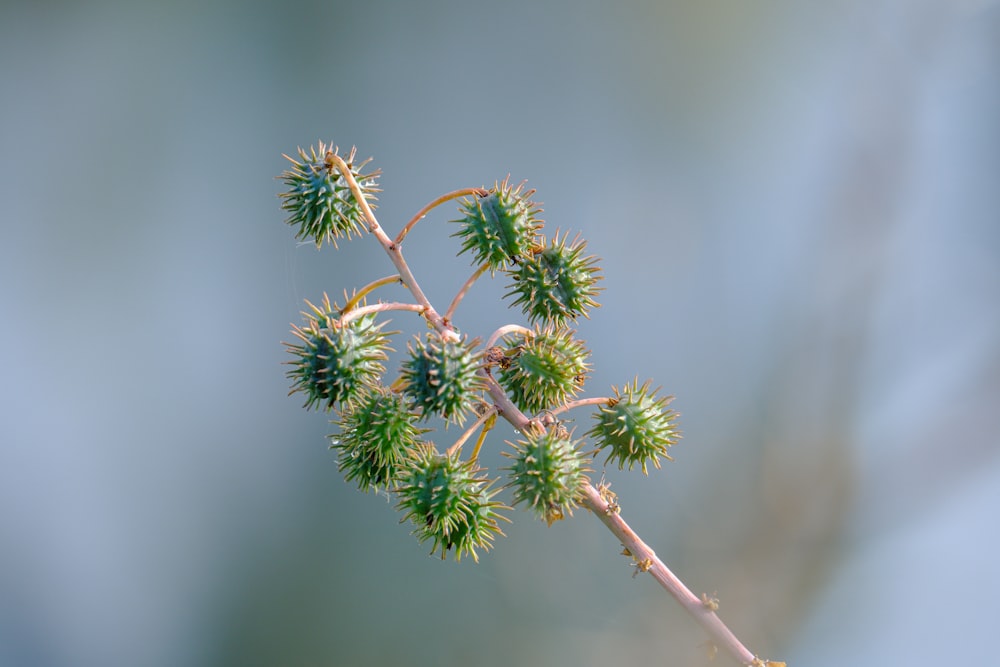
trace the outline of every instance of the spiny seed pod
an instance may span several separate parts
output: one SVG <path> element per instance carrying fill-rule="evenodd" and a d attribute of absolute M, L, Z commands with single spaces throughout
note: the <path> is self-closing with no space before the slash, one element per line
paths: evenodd
<path fill-rule="evenodd" d="M 353 234 L 361 235 L 368 227 L 361 205 L 334 160 L 339 148 L 319 142 L 318 147 L 311 147 L 308 153 L 302 149 L 298 150 L 301 161 L 285 156 L 294 165 L 280 176 L 288 190 L 280 194 L 283 209 L 290 212 L 286 222 L 297 227 L 296 238 L 315 242 L 318 249 L 325 240 L 336 246 L 337 239 L 350 239 Z M 353 148 L 344 159 L 370 207 L 374 207 L 378 170 L 363 175 L 361 171 L 370 159 L 354 164 L 357 149 Z"/>
<path fill-rule="evenodd" d="M 461 341 L 443 340 L 435 334 L 428 334 L 425 342 L 419 338 L 415 338 L 415 344 L 408 345 L 409 357 L 402 364 L 402 378 L 405 384 L 403 391 L 423 413 L 425 419 L 435 414 L 449 421 L 460 422 L 464 420 L 465 413 L 472 408 L 475 401 L 476 392 L 482 389 L 482 380 L 476 373 L 481 364 L 480 355 L 473 352 L 470 346 Z"/>
<path fill-rule="evenodd" d="M 319 307 L 307 302 L 312 312 L 306 313 L 303 327 L 293 325 L 293 334 L 299 339 L 299 343 L 286 343 L 288 350 L 295 358 L 287 363 L 293 367 L 286 374 L 293 381 L 290 393 L 301 392 L 306 396 L 305 408 L 320 406 L 330 411 L 337 403 L 350 404 L 367 387 L 376 383 L 384 371 L 383 361 L 387 359 L 388 334 L 382 331 L 385 322 L 376 324 L 373 314 L 352 319 L 342 325 L 338 319 L 336 310 L 326 295 Z"/>
<path fill-rule="evenodd" d="M 674 423 L 678 414 L 666 407 L 674 397 L 660 397 L 656 395 L 659 389 L 651 390 L 649 380 L 639 387 L 636 378 L 631 385 L 625 384 L 621 390 L 613 388 L 615 395 L 592 416 L 597 421 L 587 434 L 595 440 L 600 450 L 609 449 L 605 463 L 616 460 L 620 469 L 640 465 L 643 473 L 647 475 L 647 464 L 652 463 L 656 468 L 660 467 L 659 456 L 672 460 L 667 451 L 681 436 Z"/>
<path fill-rule="evenodd" d="M 589 459 L 580 452 L 570 434 L 561 425 L 541 433 L 531 433 L 523 440 L 510 444 L 514 451 L 502 453 L 514 460 L 508 469 L 510 480 L 507 486 L 513 487 L 514 504 L 528 503 L 539 518 L 543 519 L 550 525 L 554 522 L 572 514 L 572 509 L 578 506 L 583 487 L 587 480 L 587 463 Z"/>
<path fill-rule="evenodd" d="M 339 452 L 338 464 L 347 481 L 354 481 L 363 492 L 372 488 L 388 490 L 396 485 L 398 474 L 410 452 L 418 446 L 420 435 L 427 431 L 416 426 L 417 417 L 408 408 L 406 399 L 384 387 L 380 386 L 372 389 L 359 398 L 354 405 L 346 408 L 334 422 L 341 429 L 339 434 L 330 436 L 332 448 Z"/>
<path fill-rule="evenodd" d="M 464 214 L 462 218 L 454 221 L 462 227 L 452 235 L 463 238 L 460 254 L 471 251 L 477 264 L 488 263 L 491 273 L 504 268 L 510 263 L 515 263 L 528 254 L 535 243 L 538 229 L 542 227 L 542 221 L 536 217 L 542 210 L 530 199 L 535 190 L 522 191 L 523 184 L 513 187 L 506 178 L 485 195 L 463 200 L 460 212 Z"/>
<path fill-rule="evenodd" d="M 460 460 L 457 452 L 453 455 L 438 454 L 429 442 L 415 448 L 403 471 L 397 493 L 399 500 L 398 507 L 416 526 L 414 533 L 421 542 L 429 541 L 433 543 L 432 553 L 439 551 L 443 560 L 450 550 L 454 549 L 456 560 L 467 554 L 478 562 L 477 548 L 489 550 L 497 534 L 503 536 L 497 520 L 510 521 L 497 512 L 509 508 L 492 498 L 497 492 L 472 460 Z"/>
<path fill-rule="evenodd" d="M 571 242 L 567 242 L 568 234 L 559 237 L 558 231 L 549 245 L 537 248 L 508 272 L 514 282 L 507 287 L 511 290 L 504 297 L 518 296 L 512 305 L 519 305 L 531 322 L 544 321 L 560 326 L 581 316 L 587 317 L 590 309 L 600 306 L 595 299 L 600 290 L 595 284 L 601 279 L 595 257 L 584 255 L 586 243 L 575 237 Z"/>
<path fill-rule="evenodd" d="M 512 360 L 507 369 L 501 369 L 498 380 L 519 409 L 531 415 L 559 406 L 575 395 L 581 387 L 590 368 L 587 359 L 589 354 L 582 342 L 573 337 L 573 331 L 565 328 L 540 330 L 536 327 L 535 332 L 519 345 L 509 345 L 505 355 Z"/>

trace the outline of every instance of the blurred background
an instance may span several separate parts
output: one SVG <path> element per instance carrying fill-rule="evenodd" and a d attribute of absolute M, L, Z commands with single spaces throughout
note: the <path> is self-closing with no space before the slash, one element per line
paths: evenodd
<path fill-rule="evenodd" d="M 334 296 L 388 273 L 388 264 L 371 238 L 327 250 L 296 244 L 278 204 L 283 155 L 322 140 L 359 148 L 383 172 L 379 220 L 395 231 L 421 206 L 446 191 L 511 177 L 537 189 L 549 228 L 580 232 L 603 262 L 603 306 L 579 327 L 594 354 L 587 395 L 600 395 L 638 375 L 674 394 L 685 436 L 664 468 L 647 476 L 607 471 L 628 521 L 693 590 L 719 596 L 722 616 L 754 652 L 795 665 L 989 663 L 1000 606 L 1000 580 L 994 568 L 1000 488 L 1000 4 L 973 0 L 621 2 L 28 2 L 7 0 L 0 13 L 0 665 L 28 667 L 271 665 L 700 665 L 709 662 L 702 632 L 649 577 L 636 577 L 614 538 L 583 510 L 550 528 L 517 510 L 503 540 L 477 564 L 429 557 L 384 497 L 362 494 L 342 480 L 327 442 L 328 415 L 301 410 L 301 396 L 288 397 L 282 345 L 306 300 Z M 433 301 L 445 305 L 472 270 L 447 224 L 455 209 L 447 205 L 418 225 L 407 241 L 407 255 Z M 482 336 L 521 315 L 496 301 L 505 283 L 478 282 L 455 316 L 466 333 Z M 484 457 L 492 465 L 510 432 L 498 429 Z M 393 327 L 416 332 L 412 316 L 398 314 Z M 581 433 L 591 419 L 571 414 Z"/>

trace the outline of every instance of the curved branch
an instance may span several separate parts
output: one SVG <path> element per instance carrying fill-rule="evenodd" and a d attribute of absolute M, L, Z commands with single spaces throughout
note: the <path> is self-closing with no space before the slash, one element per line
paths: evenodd
<path fill-rule="evenodd" d="M 489 268 L 488 264 L 484 262 L 463 285 L 452 301 L 444 316 L 445 321 L 451 323 L 454 312 L 465 295 L 478 278 Z"/>
<path fill-rule="evenodd" d="M 545 411 L 549 414 L 554 416 L 561 413 L 577 408 L 585 406 L 606 404 L 611 399 L 608 397 L 594 397 L 575 400 L 558 407 Z"/>
<path fill-rule="evenodd" d="M 401 280 L 423 309 L 425 317 L 444 340 L 461 340 L 459 334 L 449 326 L 433 307 L 420 287 L 402 254 L 400 245 L 389 238 L 381 227 L 360 187 L 343 158 L 334 153 L 330 158 L 347 182 L 360 206 L 368 224 L 369 230 L 378 240 L 396 268 Z"/>
<path fill-rule="evenodd" d="M 501 337 L 514 333 L 528 337 L 534 334 L 532 330 L 520 325 L 509 324 L 499 328 L 493 332 L 487 341 L 485 348 L 486 349 L 492 348 Z"/>
<path fill-rule="evenodd" d="M 374 281 L 365 286 L 349 299 L 341 310 L 341 314 L 345 313 L 353 309 L 365 296 L 379 287 L 395 283 L 399 283 L 403 284 L 398 274 L 394 274 Z"/>
<path fill-rule="evenodd" d="M 337 322 L 342 326 L 353 320 L 370 313 L 397 311 L 410 311 L 425 314 L 425 309 L 422 305 L 416 304 L 393 302 L 388 303 L 379 303 L 356 308 L 342 315 Z"/>
<path fill-rule="evenodd" d="M 461 197 L 472 195 L 482 197 L 490 192 L 483 188 L 463 188 L 446 194 L 425 205 L 404 227 L 397 236 L 395 240 L 395 244 L 401 244 L 409 232 L 429 211 L 438 206 L 451 200 Z"/>

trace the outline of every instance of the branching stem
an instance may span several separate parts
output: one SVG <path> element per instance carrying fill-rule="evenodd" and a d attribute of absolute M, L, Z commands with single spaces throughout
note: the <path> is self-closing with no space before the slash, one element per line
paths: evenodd
<path fill-rule="evenodd" d="M 455 341 L 460 340 L 459 334 L 449 326 L 433 307 L 420 287 L 402 254 L 400 245 L 388 237 L 375 216 L 360 186 L 354 177 L 349 167 L 340 155 L 333 154 L 331 158 L 350 187 L 364 214 L 369 230 L 378 240 L 396 268 L 403 283 L 422 307 L 425 317 L 443 339 Z"/>
<path fill-rule="evenodd" d="M 649 572 L 709 634 L 713 642 L 730 653 L 736 660 L 745 665 L 752 665 L 756 657 L 736 637 L 716 614 L 704 604 L 702 600 L 689 590 L 659 558 L 649 546 L 645 544 L 618 513 L 610 508 L 597 489 L 589 482 L 585 485 L 582 504 L 601 520 L 604 524 L 630 552 L 637 563 L 645 563 L 650 566 L 641 568 Z M 516 429 L 526 431 L 537 427 L 538 422 L 527 418 L 512 402 L 497 382 L 484 371 L 488 378 L 487 384 L 490 395 L 496 402 L 499 413 Z"/>
<path fill-rule="evenodd" d="M 716 645 L 724 649 L 743 665 L 762 664 L 736 637 L 708 605 L 683 584 L 607 502 L 590 482 L 584 485 L 582 502 L 615 536 L 631 555 L 640 571 L 650 573 L 706 631 Z M 379 304 L 358 308 L 344 315 L 341 321 L 368 313 L 389 310 L 408 310 L 421 312 L 444 339 L 458 340 L 459 336 L 446 320 L 437 313 L 419 286 L 401 253 L 400 244 L 410 230 L 428 211 L 444 202 L 463 196 L 483 193 L 481 189 L 458 190 L 438 198 L 426 206 L 405 226 L 395 241 L 389 238 L 379 224 L 347 164 L 339 155 L 333 154 L 331 158 L 349 185 L 365 216 L 370 231 L 378 239 L 399 272 L 399 278 L 415 298 L 417 304 Z M 521 432 L 539 431 L 544 428 L 538 419 L 530 419 L 519 410 L 492 376 L 487 365 L 478 370 L 495 404 L 447 451 L 456 451 L 479 425 L 498 414 Z M 494 332 L 487 343 L 487 350 L 503 336 L 513 332 L 530 337 L 534 332 L 522 326 L 508 325 Z M 574 401 L 548 412 L 553 414 L 605 398 Z"/>

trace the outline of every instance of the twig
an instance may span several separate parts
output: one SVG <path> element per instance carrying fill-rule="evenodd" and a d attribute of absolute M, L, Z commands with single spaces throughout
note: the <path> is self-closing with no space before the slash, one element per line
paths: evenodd
<path fill-rule="evenodd" d="M 375 216 L 362 190 L 342 157 L 334 153 L 331 158 L 348 184 L 364 215 L 370 231 L 379 241 L 399 273 L 400 279 L 424 310 L 425 317 L 443 339 L 455 341 L 460 340 L 459 334 L 449 326 L 434 308 L 420 287 L 404 258 L 399 244 L 388 237 Z"/>
<path fill-rule="evenodd" d="M 592 397 L 590 398 L 580 399 L 569 402 L 561 406 L 551 409 L 547 411 L 550 415 L 554 416 L 563 412 L 582 407 L 607 404 L 610 399 L 609 397 Z"/>
<path fill-rule="evenodd" d="M 485 346 L 488 349 L 494 346 L 499 339 L 509 334 L 519 334 L 525 337 L 531 337 L 534 333 L 532 330 L 520 325 L 513 324 L 509 324 L 501 327 L 491 334 Z"/>
<path fill-rule="evenodd" d="M 344 314 L 337 320 L 338 324 L 343 325 L 353 320 L 368 314 L 373 313 L 395 311 L 411 311 L 424 314 L 426 310 L 424 306 L 417 304 L 390 302 L 392 303 L 378 303 L 352 309 Z"/>
<path fill-rule="evenodd" d="M 592 484 L 586 483 L 582 503 L 611 531 L 630 552 L 642 571 L 648 571 L 682 606 L 704 628 L 715 643 L 729 652 L 736 660 L 746 665 L 753 665 L 756 658 L 736 637 L 722 621 L 715 612 L 711 610 L 678 579 L 649 546 L 645 544 L 618 513 L 613 509 Z M 538 423 L 527 418 L 513 403 L 500 385 L 485 371 L 489 393 L 496 403 L 499 413 L 515 428 L 523 431 L 533 428 Z"/>
<path fill-rule="evenodd" d="M 451 323 L 454 312 L 468 291 L 475 282 L 490 267 L 486 262 L 477 269 L 463 285 L 454 298 L 444 316 L 445 321 Z"/>
<path fill-rule="evenodd" d="M 460 449 L 473 433 L 481 426 L 487 423 L 491 418 L 495 418 L 497 410 L 494 406 L 489 406 L 477 419 L 456 441 L 453 445 L 445 451 L 450 456 Z M 477 442 L 477 446 L 471 458 L 476 457 L 483 438 L 481 437 Z M 485 428 L 483 435 L 490 429 Z"/>
<path fill-rule="evenodd" d="M 745 665 L 765 664 L 744 646 L 721 620 L 713 609 L 688 589 L 638 536 L 590 482 L 584 484 L 582 503 L 615 535 L 636 561 L 639 572 L 649 572 L 707 632 L 714 643 L 728 651 L 736 660 Z M 380 304 L 358 308 L 344 316 L 355 317 L 365 313 L 394 308 L 421 311 L 443 338 L 457 340 L 459 336 L 446 320 L 439 315 L 422 291 L 402 255 L 399 243 L 409 230 L 427 211 L 445 201 L 474 192 L 457 191 L 431 202 L 406 226 L 396 241 L 391 240 L 385 233 L 375 217 L 351 171 L 340 156 L 333 154 L 332 158 L 348 183 L 366 218 L 370 230 L 378 239 L 399 272 L 400 279 L 415 298 L 418 304 Z M 494 410 L 514 427 L 522 432 L 538 431 L 544 428 L 538 420 L 530 419 L 517 408 L 503 389 L 491 375 L 489 366 L 484 365 L 479 371 L 495 404 Z M 532 334 L 531 330 L 515 325 L 509 325 L 494 332 L 486 346 L 491 347 L 499 338 L 508 333 Z M 579 406 L 583 401 L 576 401 L 550 413 Z M 451 449 L 455 449 L 461 444 L 457 443 Z"/>
<path fill-rule="evenodd" d="M 350 298 L 341 310 L 342 314 L 347 312 L 354 308 L 366 295 L 378 288 L 387 285 L 395 283 L 403 283 L 397 273 L 374 281 L 365 286 Z"/>
<path fill-rule="evenodd" d="M 640 570 L 650 573 L 706 631 L 715 644 L 729 652 L 736 660 L 745 665 L 752 665 L 757 658 L 746 648 L 708 605 L 686 587 L 682 582 L 639 537 L 618 513 L 612 509 L 594 486 L 588 483 L 584 488 L 583 504 L 613 533 L 630 553 Z"/>
<path fill-rule="evenodd" d="M 404 227 L 397 236 L 395 240 L 396 244 L 401 244 L 410 231 L 429 211 L 438 206 L 449 201 L 460 197 L 472 195 L 481 197 L 487 195 L 489 191 L 482 188 L 464 188 L 446 194 L 425 205 Z"/>

